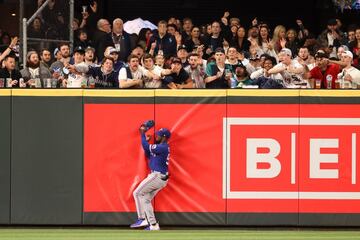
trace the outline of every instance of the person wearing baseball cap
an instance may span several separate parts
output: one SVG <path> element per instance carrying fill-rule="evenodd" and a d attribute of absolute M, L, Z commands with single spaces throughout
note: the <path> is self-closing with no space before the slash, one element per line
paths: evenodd
<path fill-rule="evenodd" d="M 303 74 L 305 73 L 305 69 L 304 68 L 298 61 L 292 59 L 292 52 L 291 50 L 287 48 L 283 48 L 279 53 L 279 59 L 282 59 L 281 62 L 276 65 L 268 71 L 268 75 L 276 74 L 280 73 L 283 77 L 283 84 L 285 88 L 297 88 L 299 84 L 300 85 L 307 83 L 303 78 Z"/>
<path fill-rule="evenodd" d="M 89 47 L 85 48 L 85 63 L 89 66 L 95 67 L 96 66 L 95 59 L 95 52 L 96 52 L 94 48 L 90 46 L 87 46 Z"/>
<path fill-rule="evenodd" d="M 108 47 L 105 51 L 105 54 L 103 55 L 110 57 L 114 59 L 114 70 L 118 72 L 119 72 L 121 68 L 125 66 L 124 62 L 120 61 L 119 58 L 119 53 L 120 53 L 116 48 L 112 47 Z"/>
<path fill-rule="evenodd" d="M 191 78 L 187 72 L 183 68 L 181 59 L 177 57 L 175 57 L 171 59 L 171 69 L 163 71 L 163 75 L 166 77 L 163 80 L 163 84 L 167 87 L 171 89 L 176 89 L 193 88 L 193 82 Z"/>
<path fill-rule="evenodd" d="M 353 53 L 350 51 L 344 51 L 344 53 L 342 55 L 342 60 L 346 65 L 343 69 L 341 73 L 338 74 L 338 79 L 343 80 L 345 81 L 343 82 L 347 82 L 352 84 L 353 88 L 358 88 L 360 85 L 360 71 L 356 68 L 352 66 L 353 60 Z"/>
<path fill-rule="evenodd" d="M 315 81 L 320 79 L 321 83 L 321 88 L 325 89 L 326 88 L 330 88 L 329 84 L 331 84 L 331 88 L 334 89 L 335 87 L 335 82 L 340 71 L 340 69 L 339 65 L 330 63 L 328 57 L 330 56 L 323 50 L 318 50 L 315 55 L 315 62 L 316 66 L 309 72 L 306 74 L 307 79 L 309 79 L 312 88 L 315 88 Z"/>
<path fill-rule="evenodd" d="M 54 53 L 54 58 L 58 61 L 62 58 L 61 53 L 59 49 L 60 48 L 55 48 Z"/>
<path fill-rule="evenodd" d="M 83 47 L 79 46 L 78 45 L 75 49 L 74 47 L 73 54 L 78 53 L 82 54 L 83 56 L 85 53 L 85 49 Z"/>
<path fill-rule="evenodd" d="M 187 60 L 187 58 L 188 54 L 187 49 L 185 45 L 180 45 L 177 50 L 177 57 L 181 59 L 182 64 L 183 68 L 187 67 L 189 64 Z"/>
<path fill-rule="evenodd" d="M 149 160 L 150 173 L 137 187 L 134 191 L 133 194 L 136 206 L 138 218 L 136 222 L 130 225 L 131 228 L 144 228 L 151 231 L 160 230 L 159 224 L 156 220 L 151 202 L 155 195 L 167 185 L 169 177 L 168 166 L 170 158 L 170 148 L 168 142 L 171 136 L 170 131 L 166 128 L 160 128 L 155 134 L 155 144 L 149 144 L 149 140 L 151 139 L 151 135 L 146 136 L 145 134 L 150 128 L 154 126 L 154 120 L 149 120 L 142 124 L 140 128 L 141 142 L 143 148 L 146 156 Z"/>

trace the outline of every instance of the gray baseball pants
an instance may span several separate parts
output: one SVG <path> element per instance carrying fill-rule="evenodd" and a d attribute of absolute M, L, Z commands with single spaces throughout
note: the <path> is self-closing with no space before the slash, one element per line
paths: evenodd
<path fill-rule="evenodd" d="M 133 194 L 135 200 L 138 217 L 139 219 L 143 219 L 147 218 L 148 222 L 151 224 L 155 224 L 156 220 L 151 202 L 154 197 L 160 190 L 166 186 L 168 181 L 165 181 L 161 179 L 164 175 L 158 172 L 152 172 L 142 181 L 134 191 Z"/>

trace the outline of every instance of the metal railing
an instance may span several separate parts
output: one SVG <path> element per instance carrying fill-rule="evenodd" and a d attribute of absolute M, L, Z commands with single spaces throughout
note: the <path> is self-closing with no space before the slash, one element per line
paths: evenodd
<path fill-rule="evenodd" d="M 22 25 L 20 33 L 20 39 L 22 39 L 22 50 L 20 53 L 20 58 L 22 59 L 24 68 L 26 65 L 26 57 L 28 50 L 28 41 L 43 42 L 49 42 L 55 43 L 66 42 L 70 43 L 70 47 L 72 51 L 73 45 L 74 34 L 73 32 L 72 25 L 74 18 L 74 0 L 69 0 L 69 39 L 67 40 L 50 39 L 32 38 L 28 38 L 27 35 L 27 31 L 28 27 L 34 20 L 44 9 L 49 3 L 52 0 L 46 0 L 29 19 L 25 18 L 22 18 L 23 16 L 24 8 L 24 4 L 23 0 L 20 0 L 20 12 L 19 10 L 22 20 Z"/>

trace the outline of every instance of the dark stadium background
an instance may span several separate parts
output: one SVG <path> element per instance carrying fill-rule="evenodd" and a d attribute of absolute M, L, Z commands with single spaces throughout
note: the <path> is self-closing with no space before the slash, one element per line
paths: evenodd
<path fill-rule="evenodd" d="M 196 25 L 205 24 L 221 17 L 224 11 L 227 10 L 234 16 L 240 17 L 242 23 L 245 27 L 249 26 L 251 19 L 257 16 L 259 20 L 268 22 L 272 28 L 278 24 L 286 25 L 286 27 L 294 27 L 296 18 L 302 18 L 306 27 L 310 29 L 313 33 L 317 34 L 325 27 L 327 19 L 331 17 L 340 17 L 345 25 L 350 22 L 354 23 L 359 22 L 360 16 L 360 11 L 351 11 L 347 10 L 343 13 L 335 9 L 331 0 L 313 0 L 297 1 L 281 0 L 267 1 L 251 0 L 247 1 L 241 0 L 221 0 L 217 1 L 211 0 L 98 0 L 100 11 L 105 17 L 112 21 L 116 17 L 121 17 L 124 21 L 133 19 L 139 17 L 149 20 L 155 23 L 161 19 L 167 19 L 171 16 L 175 16 L 181 19 L 187 16 L 191 17 Z M 12 34 L 18 34 L 19 28 L 19 19 L 18 8 L 19 0 L 0 0 L 0 12 L 2 19 L 0 22 L 0 29 L 5 29 Z M 34 5 L 38 1 L 32 0 L 22 0 L 25 4 L 25 15 L 28 17 L 36 10 Z M 90 0 L 75 0 L 75 12 L 80 14 L 82 5 L 88 4 Z M 64 3 L 62 4 L 68 4 L 68 0 L 56 0 Z M 16 16 L 11 16 L 12 13 L 16 13 Z"/>
<path fill-rule="evenodd" d="M 347 11 L 343 14 L 335 9 L 331 0 L 306 0 L 302 1 L 276 0 L 272 1 L 256 0 L 218 0 L 156 0 L 111 0 L 102 2 L 104 14 L 111 19 L 117 16 L 121 17 L 125 20 L 133 19 L 139 16 L 154 22 L 164 18 L 166 19 L 171 16 L 176 16 L 182 19 L 183 17 L 190 16 L 196 25 L 206 24 L 214 20 L 219 20 L 226 9 L 233 15 L 240 18 L 245 27 L 249 26 L 251 21 L 254 17 L 258 17 L 258 20 L 268 22 L 272 28 L 279 24 L 287 25 L 285 27 L 295 27 L 295 20 L 299 18 L 304 20 L 304 24 L 313 32 L 317 34 L 324 28 L 328 19 L 332 17 L 340 17 L 345 23 L 359 21 L 360 13 L 355 11 Z M 85 2 L 89 0 L 81 0 Z"/>

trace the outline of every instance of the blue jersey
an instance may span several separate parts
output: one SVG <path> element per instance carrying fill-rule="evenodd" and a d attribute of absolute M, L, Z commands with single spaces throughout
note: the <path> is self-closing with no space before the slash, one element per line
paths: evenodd
<path fill-rule="evenodd" d="M 170 149 L 168 144 L 167 143 L 155 144 L 150 144 L 146 141 L 146 137 L 144 133 L 143 134 L 142 132 L 141 137 L 142 146 L 145 152 L 146 156 L 149 160 L 149 166 L 152 171 L 155 171 L 160 172 L 163 174 L 168 174 L 168 163 L 170 156 Z"/>

